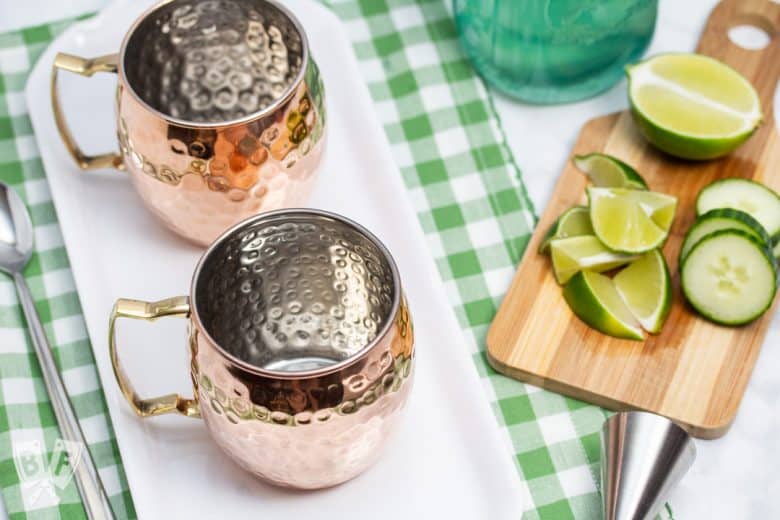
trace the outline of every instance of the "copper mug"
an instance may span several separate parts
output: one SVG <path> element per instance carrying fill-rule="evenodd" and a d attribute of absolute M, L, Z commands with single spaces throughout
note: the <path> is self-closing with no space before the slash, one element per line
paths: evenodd
<path fill-rule="evenodd" d="M 290 209 L 255 216 L 226 231 L 202 256 L 191 280 L 190 295 L 154 302 L 118 299 L 109 319 L 109 348 L 117 383 L 133 410 L 142 417 L 171 413 L 203 418 L 215 442 L 242 467 L 273 484 L 304 489 L 328 487 L 355 477 L 378 458 L 383 444 L 396 427 L 411 389 L 414 356 L 412 324 L 396 266 L 385 246 L 369 231 L 344 217 L 322 211 Z M 195 396 L 187 399 L 175 394 L 154 398 L 140 398 L 122 369 L 117 352 L 115 328 L 118 317 L 152 321 L 168 315 L 189 319 L 190 372 Z"/>
<path fill-rule="evenodd" d="M 208 245 L 226 228 L 258 212 L 303 205 L 310 192 L 325 142 L 324 90 L 317 66 L 310 55 L 307 38 L 299 22 L 288 10 L 271 0 L 169 0 L 156 5 L 139 17 L 124 38 L 119 53 L 90 59 L 59 53 L 54 60 L 51 88 L 53 110 L 58 130 L 67 148 L 81 169 L 109 168 L 126 169 L 144 204 L 173 231 L 199 244 Z M 82 152 L 68 129 L 58 98 L 57 75 L 59 68 L 89 77 L 97 72 L 117 72 L 116 109 L 119 153 L 90 156 Z"/>

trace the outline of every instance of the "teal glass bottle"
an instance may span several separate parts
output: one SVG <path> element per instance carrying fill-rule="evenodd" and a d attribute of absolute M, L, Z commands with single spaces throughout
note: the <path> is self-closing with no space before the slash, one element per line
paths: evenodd
<path fill-rule="evenodd" d="M 475 67 L 488 83 L 514 97 L 527 102 L 542 104 L 571 102 L 591 97 L 607 89 L 621 78 L 625 64 L 635 61 L 644 53 L 653 35 L 657 13 L 657 0 L 453 0 L 454 12 L 461 42 Z"/>

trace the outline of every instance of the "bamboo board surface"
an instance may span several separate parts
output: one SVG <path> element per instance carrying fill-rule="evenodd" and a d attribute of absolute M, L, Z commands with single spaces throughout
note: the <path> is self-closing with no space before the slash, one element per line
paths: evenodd
<path fill-rule="evenodd" d="M 727 63 L 748 78 L 761 96 L 765 124 L 742 146 L 723 159 L 705 162 L 681 161 L 662 154 L 648 146 L 636 130 L 629 112 L 616 113 L 591 120 L 583 127 L 571 155 L 600 151 L 617 157 L 634 166 L 648 182 L 650 189 L 678 196 L 677 216 L 663 251 L 673 275 L 674 297 L 673 309 L 661 333 L 642 342 L 609 337 L 584 325 L 569 309 L 554 278 L 548 256 L 536 253 L 544 232 L 564 210 L 573 205 L 585 203 L 586 178 L 569 161 L 561 175 L 487 336 L 488 358 L 496 370 L 518 379 L 615 410 L 641 409 L 669 417 L 686 427 L 692 434 L 706 439 L 724 435 L 734 418 L 776 306 L 755 323 L 739 328 L 720 327 L 697 316 L 686 304 L 680 292 L 677 256 L 685 233 L 695 218 L 694 200 L 702 187 L 719 178 L 740 177 L 755 179 L 780 192 L 780 144 L 773 114 L 773 98 L 780 74 L 780 5 L 767 0 L 724 0 L 712 11 L 696 51 Z M 729 41 L 727 29 L 741 24 L 761 27 L 773 38 L 762 50 L 746 50 Z"/>

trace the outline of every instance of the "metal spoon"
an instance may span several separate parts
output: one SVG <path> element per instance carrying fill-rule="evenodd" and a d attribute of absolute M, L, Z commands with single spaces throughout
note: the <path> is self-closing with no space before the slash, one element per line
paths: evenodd
<path fill-rule="evenodd" d="M 7 185 L 0 181 L 0 271 L 4 271 L 13 278 L 33 342 L 47 391 L 51 401 L 61 434 L 64 440 L 82 444 L 84 454 L 72 469 L 74 478 L 89 520 L 93 520 L 114 518 L 111 506 L 68 396 L 30 292 L 22 271 L 30 259 L 33 248 L 33 229 L 30 217 L 19 195 Z"/>

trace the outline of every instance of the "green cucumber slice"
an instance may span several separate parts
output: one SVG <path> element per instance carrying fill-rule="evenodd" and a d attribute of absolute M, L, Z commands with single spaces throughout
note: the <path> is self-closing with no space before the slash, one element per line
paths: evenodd
<path fill-rule="evenodd" d="M 779 241 L 774 245 L 773 250 L 772 249 L 775 258 L 780 261 L 780 241 Z"/>
<path fill-rule="evenodd" d="M 692 249 L 680 267 L 682 292 L 692 307 L 704 317 L 716 323 L 726 325 L 740 325 L 748 323 L 760 317 L 771 305 L 776 292 L 776 265 L 770 249 L 753 235 L 742 230 L 724 229 L 705 235 Z"/>
<path fill-rule="evenodd" d="M 719 208 L 732 208 L 741 210 L 749 214 L 758 221 L 773 238 L 780 236 L 780 197 L 773 190 L 762 184 L 751 180 L 739 178 L 730 178 L 713 182 L 701 190 L 696 202 L 697 215 L 701 215 L 712 209 Z"/>
<path fill-rule="evenodd" d="M 771 239 L 762 225 L 748 214 L 743 211 L 731 208 L 718 208 L 706 212 L 698 218 L 687 232 L 679 254 L 679 264 L 682 264 L 685 258 L 690 251 L 699 241 L 703 237 L 715 231 L 722 229 L 735 229 L 744 231 L 754 236 L 767 246 L 772 244 Z"/>

